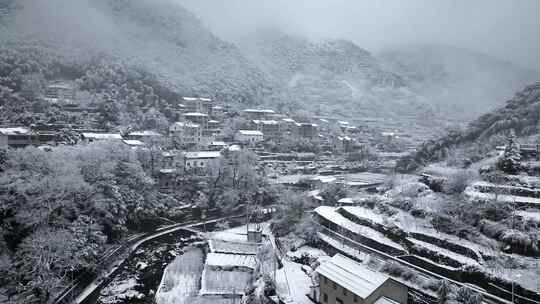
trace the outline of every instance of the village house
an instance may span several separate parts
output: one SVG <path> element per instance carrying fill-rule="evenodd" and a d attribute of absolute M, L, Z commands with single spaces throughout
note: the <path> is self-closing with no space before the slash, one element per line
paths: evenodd
<path fill-rule="evenodd" d="M 149 143 L 161 137 L 162 135 L 154 131 L 148 130 L 144 130 L 146 131 L 135 131 L 128 133 L 125 137 L 126 139 L 131 140 L 138 140 L 147 143 Z"/>
<path fill-rule="evenodd" d="M 306 138 L 311 139 L 318 138 L 318 126 L 317 124 L 309 123 L 297 123 L 297 128 L 296 133 L 297 131 L 297 136 L 301 138 Z"/>
<path fill-rule="evenodd" d="M 221 153 L 218 151 L 199 151 L 195 152 L 184 152 L 184 167 L 186 171 L 194 171 L 198 173 L 204 173 L 210 167 L 212 163 L 216 162 L 221 156 Z"/>
<path fill-rule="evenodd" d="M 227 148 L 228 147 L 227 143 L 226 143 L 222 141 L 213 141 L 208 145 L 208 149 L 212 151 L 221 151 Z"/>
<path fill-rule="evenodd" d="M 263 141 L 264 137 L 262 132 L 257 130 L 239 130 L 235 135 L 235 141 L 239 142 L 240 143 L 248 145 L 254 145 L 262 141 Z"/>
<path fill-rule="evenodd" d="M 243 110 L 243 115 L 249 120 L 268 120 L 272 118 L 272 116 L 276 114 L 275 111 L 267 109 L 247 109 Z"/>
<path fill-rule="evenodd" d="M 208 122 L 209 118 L 207 114 L 202 113 L 198 112 L 190 112 L 183 114 L 184 121 L 185 120 L 191 122 L 200 126 L 203 131 L 207 129 L 208 129 Z"/>
<path fill-rule="evenodd" d="M 202 130 L 201 125 L 190 122 L 176 122 L 169 127 L 169 134 L 175 144 L 179 147 L 196 147 L 200 145 L 202 138 Z"/>
<path fill-rule="evenodd" d="M 4 148 L 11 147 L 24 147 L 32 144 L 32 138 L 33 132 L 29 128 L 23 127 L 2 127 L 0 130 L 0 147 Z"/>
<path fill-rule="evenodd" d="M 348 136 L 338 136 L 333 139 L 333 150 L 338 153 L 348 153 L 352 152 L 355 144 L 355 140 Z"/>
<path fill-rule="evenodd" d="M 317 273 L 319 284 L 313 287 L 311 295 L 318 303 L 327 304 L 406 304 L 408 300 L 408 287 L 402 283 L 397 281 L 382 273 L 372 270 L 365 265 L 355 261 L 340 254 L 337 254 L 330 259 L 322 263 L 315 271 Z"/>
<path fill-rule="evenodd" d="M 256 130 L 260 131 L 268 138 L 276 137 L 280 135 L 280 126 L 278 122 L 274 120 L 252 120 L 251 123 L 251 127 Z"/>
<path fill-rule="evenodd" d="M 183 97 L 182 99 L 182 103 L 186 112 L 191 113 L 201 113 L 206 114 L 210 116 L 212 115 L 213 106 L 213 102 L 212 99 L 208 98 L 188 97 Z"/>
<path fill-rule="evenodd" d="M 284 118 L 279 121 L 280 126 L 280 129 L 282 132 L 291 134 L 296 133 L 297 127 L 297 123 L 294 119 L 290 118 Z"/>
<path fill-rule="evenodd" d="M 213 137 L 219 135 L 221 132 L 221 124 L 219 121 L 215 120 L 209 120 L 208 123 L 208 128 L 205 130 L 203 130 L 203 136 L 208 137 Z"/>
<path fill-rule="evenodd" d="M 43 99 L 49 103 L 58 104 L 70 104 L 74 102 L 75 96 L 75 89 L 73 85 L 69 83 L 65 82 L 59 82 L 46 86 L 45 93 Z"/>

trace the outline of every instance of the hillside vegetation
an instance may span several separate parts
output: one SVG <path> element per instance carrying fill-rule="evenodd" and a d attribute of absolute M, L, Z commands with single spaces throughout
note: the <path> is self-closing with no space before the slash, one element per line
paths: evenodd
<path fill-rule="evenodd" d="M 487 151 L 492 150 L 496 145 L 505 144 L 505 139 L 503 135 L 513 132 L 519 137 L 525 138 L 540 133 L 540 83 L 536 83 L 526 87 L 509 100 L 504 107 L 483 115 L 473 121 L 464 130 L 454 130 L 449 132 L 440 138 L 429 140 L 423 144 L 413 156 L 402 160 L 399 165 L 401 170 L 405 171 L 417 168 L 418 166 L 444 159 L 456 151 L 456 149 L 467 149 L 469 155 L 473 157 L 478 156 L 478 159 L 471 159 L 471 161 L 477 161 L 484 156 Z M 523 140 L 525 141 L 538 142 L 537 138 L 531 137 Z"/>

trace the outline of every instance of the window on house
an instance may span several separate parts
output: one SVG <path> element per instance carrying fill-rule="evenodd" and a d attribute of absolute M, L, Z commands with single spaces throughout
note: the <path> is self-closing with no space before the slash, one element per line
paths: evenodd
<path fill-rule="evenodd" d="M 327 303 L 328 301 L 328 295 L 325 293 L 323 293 L 323 302 Z"/>
<path fill-rule="evenodd" d="M 354 295 L 353 300 L 354 303 L 358 303 L 358 296 L 356 295 Z"/>
<path fill-rule="evenodd" d="M 342 300 L 338 298 L 336 298 L 336 304 L 343 304 L 343 300 Z"/>

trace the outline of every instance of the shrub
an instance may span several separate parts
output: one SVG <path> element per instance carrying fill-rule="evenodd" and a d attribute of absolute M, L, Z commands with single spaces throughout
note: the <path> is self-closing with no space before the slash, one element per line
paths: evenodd
<path fill-rule="evenodd" d="M 459 170 L 448 177 L 443 184 L 443 191 L 448 194 L 459 194 L 463 193 L 468 185 L 472 181 L 476 178 L 476 173 L 472 170 Z"/>

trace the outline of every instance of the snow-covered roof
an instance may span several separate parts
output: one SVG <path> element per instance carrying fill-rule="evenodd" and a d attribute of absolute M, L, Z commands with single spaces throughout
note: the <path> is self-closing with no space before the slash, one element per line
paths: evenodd
<path fill-rule="evenodd" d="M 215 120 L 209 120 L 208 123 L 219 123 L 219 121 Z"/>
<path fill-rule="evenodd" d="M 54 83 L 47 86 L 47 88 L 56 89 L 64 89 L 68 90 L 69 89 L 73 89 L 74 87 L 74 85 L 70 83 L 66 82 L 56 82 L 58 83 Z"/>
<path fill-rule="evenodd" d="M 318 127 L 318 125 L 313 123 L 297 123 L 297 126 L 307 126 Z"/>
<path fill-rule="evenodd" d="M 217 151 L 198 151 L 196 152 L 185 152 L 184 156 L 189 159 L 200 159 L 217 158 L 221 156 L 221 153 Z"/>
<path fill-rule="evenodd" d="M 228 149 L 228 151 L 235 152 L 242 150 L 240 149 L 242 148 L 238 145 L 231 145 Z"/>
<path fill-rule="evenodd" d="M 194 116 L 203 117 L 207 117 L 208 115 L 203 113 L 195 112 L 191 112 L 183 114 L 183 116 L 191 116 L 196 117 Z"/>
<path fill-rule="evenodd" d="M 253 130 L 239 130 L 238 132 L 243 135 L 258 136 L 263 136 L 263 133 L 261 131 Z"/>
<path fill-rule="evenodd" d="M 277 125 L 278 123 L 277 121 L 273 120 L 253 120 L 253 123 L 257 124 L 270 125 Z"/>
<path fill-rule="evenodd" d="M 0 128 L 0 134 L 7 135 L 25 135 L 30 133 L 32 131 L 28 128 L 24 127 L 3 127 L 5 128 Z"/>
<path fill-rule="evenodd" d="M 389 277 L 379 272 L 373 271 L 366 266 L 344 256 L 340 254 L 337 254 L 319 266 L 315 271 L 318 273 L 339 285 L 345 288 L 349 291 L 363 299 L 367 298 L 385 282 L 389 279 Z"/>
<path fill-rule="evenodd" d="M 212 146 L 227 146 L 227 144 L 225 142 L 221 141 L 213 141 L 209 144 Z"/>
<path fill-rule="evenodd" d="M 160 136 L 162 135 L 154 131 L 149 130 L 145 130 L 143 131 L 134 131 L 129 133 L 128 135 L 131 136 Z"/>
<path fill-rule="evenodd" d="M 346 121 L 339 121 L 337 122 L 341 125 L 347 125 L 350 123 Z"/>
<path fill-rule="evenodd" d="M 138 140 L 123 140 L 124 143 L 130 146 L 144 146 L 144 143 Z"/>
<path fill-rule="evenodd" d="M 295 123 L 297 122 L 293 119 L 289 118 L 283 118 L 282 120 L 289 123 Z"/>
<path fill-rule="evenodd" d="M 195 97 L 194 97 L 182 97 L 183 100 L 188 101 L 195 101 L 199 99 Z"/>
<path fill-rule="evenodd" d="M 317 181 L 317 180 L 321 182 L 322 183 L 331 183 L 337 180 L 337 178 L 333 176 L 316 176 L 312 178 L 313 181 Z"/>
<path fill-rule="evenodd" d="M 259 113 L 274 114 L 275 112 L 274 110 L 266 109 L 246 109 L 242 112 L 251 113 Z"/>
<path fill-rule="evenodd" d="M 189 122 L 175 122 L 171 127 L 171 128 L 178 127 L 187 127 L 198 128 L 199 126 L 200 125 Z"/>
<path fill-rule="evenodd" d="M 345 204 L 354 204 L 354 202 L 352 198 L 351 198 L 345 197 L 347 198 L 340 198 L 342 199 L 338 200 L 338 203 Z"/>
<path fill-rule="evenodd" d="M 387 297 L 383 296 L 382 295 L 379 299 L 374 302 L 374 304 L 398 304 L 400 303 L 396 301 Z"/>
<path fill-rule="evenodd" d="M 245 267 L 255 269 L 257 262 L 255 256 L 253 255 L 236 254 L 218 253 L 211 252 L 207 254 L 206 265 L 210 266 L 227 267 Z"/>
<path fill-rule="evenodd" d="M 176 169 L 160 169 L 159 172 L 163 174 L 170 174 L 176 172 Z"/>
<path fill-rule="evenodd" d="M 321 122 L 325 123 L 329 123 L 329 121 L 325 119 L 321 119 L 323 118 L 319 119 Z"/>
<path fill-rule="evenodd" d="M 91 139 L 103 140 L 108 139 L 121 140 L 122 138 L 123 137 L 119 134 L 113 133 L 95 133 L 85 132 L 81 134 L 84 138 Z"/>
<path fill-rule="evenodd" d="M 209 98 L 200 98 L 201 101 L 210 102 L 213 100 Z"/>

